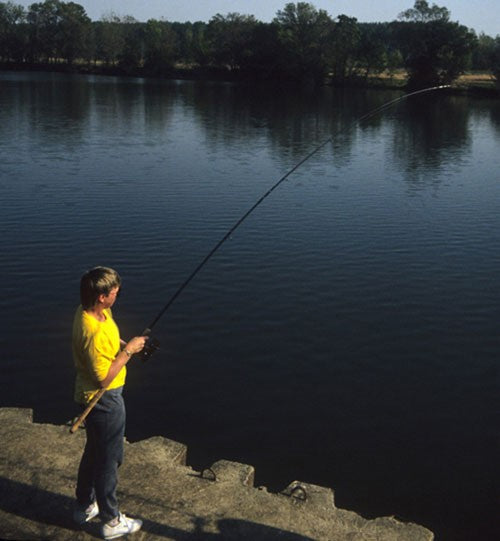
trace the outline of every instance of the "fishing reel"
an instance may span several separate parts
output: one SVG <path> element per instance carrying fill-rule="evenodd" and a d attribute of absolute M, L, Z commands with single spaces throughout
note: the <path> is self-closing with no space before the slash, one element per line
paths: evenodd
<path fill-rule="evenodd" d="M 146 362 L 150 358 L 153 353 L 159 349 L 160 343 L 155 337 L 151 336 L 151 329 L 147 328 L 142 334 L 142 336 L 147 336 L 144 348 L 141 352 L 141 358 L 142 362 Z"/>

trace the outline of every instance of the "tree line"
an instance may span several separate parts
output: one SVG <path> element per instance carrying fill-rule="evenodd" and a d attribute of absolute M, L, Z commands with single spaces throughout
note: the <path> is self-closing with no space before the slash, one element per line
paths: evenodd
<path fill-rule="evenodd" d="M 500 81 L 500 36 L 477 35 L 466 27 L 450 20 L 450 10 L 422 0 L 416 0 L 414 6 L 401 13 L 396 21 L 384 23 L 359 23 L 356 18 L 343 15 L 333 18 L 325 11 L 307 2 L 288 3 L 278 12 L 271 23 L 260 22 L 254 16 L 235 13 L 216 15 L 208 22 L 181 23 L 152 19 L 142 23 L 129 16 L 121 17 L 112 14 L 92 22 L 79 3 L 56 0 L 46 0 L 31 4 L 27 10 L 13 2 L 0 2 L 0 61 L 6 64 L 60 64 L 85 66 L 94 70 L 113 70 L 121 73 L 160 76 L 170 76 L 177 67 L 261 80 L 311 80 L 319 83 L 329 80 L 335 84 L 346 84 L 365 79 L 376 73 L 406 70 L 410 86 L 418 87 L 449 83 L 470 68 L 489 71 Z"/>

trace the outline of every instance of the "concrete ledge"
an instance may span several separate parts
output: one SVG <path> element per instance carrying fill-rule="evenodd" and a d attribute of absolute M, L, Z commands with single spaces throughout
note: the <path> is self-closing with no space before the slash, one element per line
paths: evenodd
<path fill-rule="evenodd" d="M 332 489 L 298 481 L 293 481 L 281 494 L 295 500 L 295 501 L 321 508 L 326 512 L 332 511 L 335 507 L 334 502 L 334 494 Z"/>
<path fill-rule="evenodd" d="M 399 522 L 389 517 L 367 520 L 353 512 L 336 508 L 332 489 L 296 481 L 279 494 L 271 494 L 264 488 L 254 488 L 254 467 L 225 460 L 216 461 L 204 476 L 185 465 L 187 446 L 161 437 L 156 437 L 136 443 L 127 443 L 125 461 L 120 469 L 119 496 L 121 509 L 126 513 L 144 519 L 143 529 L 130 537 L 135 541 L 279 541 L 433 541 L 433 533 L 421 526 Z M 85 441 L 84 429 L 71 436 L 67 426 L 32 423 L 33 411 L 24 409 L 0 407 L 0 539 L 23 541 L 89 541 L 100 537 L 100 522 L 96 518 L 83 529 L 74 528 L 72 514 L 77 469 Z M 212 471 L 215 482 L 207 473 Z"/>
<path fill-rule="evenodd" d="M 217 482 L 226 482 L 250 487 L 254 487 L 254 477 L 255 471 L 253 466 L 225 460 L 219 460 L 201 474 L 206 478 L 213 474 L 213 480 Z"/>
<path fill-rule="evenodd" d="M 125 460 L 127 460 L 130 453 L 132 459 L 139 454 L 141 457 L 141 463 L 151 463 L 166 466 L 174 464 L 179 465 L 185 465 L 187 457 L 187 446 L 160 436 L 156 436 L 133 444 L 134 448 L 134 452 L 128 453 L 132 444 L 128 443 L 125 446 Z"/>
<path fill-rule="evenodd" d="M 29 423 L 33 423 L 33 410 L 26 408 L 11 408 L 7 407 L 5 408 L 0 408 L 0 422 L 6 421 L 22 423 L 24 422 Z"/>

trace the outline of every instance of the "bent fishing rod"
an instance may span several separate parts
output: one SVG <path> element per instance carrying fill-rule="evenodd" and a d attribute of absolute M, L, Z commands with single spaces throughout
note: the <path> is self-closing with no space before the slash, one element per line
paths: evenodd
<path fill-rule="evenodd" d="M 317 153 L 325 146 L 333 141 L 333 137 L 330 137 L 315 148 L 306 156 L 285 174 L 265 193 L 257 200 L 254 204 L 227 232 L 212 249 L 179 287 L 159 312 L 155 318 L 146 329 L 146 334 L 150 334 L 152 329 L 181 293 L 185 289 L 198 273 L 224 243 L 234 232 L 265 199 L 292 174 Z M 419 90 L 406 94 L 388 102 L 374 109 L 355 120 L 354 125 L 359 123 L 385 110 L 395 104 L 410 97 L 440 89 L 450 88 L 450 85 L 442 85 Z"/>
<path fill-rule="evenodd" d="M 225 242 L 235 231 L 254 211 L 262 202 L 298 169 L 328 144 L 333 142 L 333 135 L 321 143 L 289 170 L 256 201 L 226 233 L 214 246 L 169 299 L 149 325 L 141 335 L 150 337 L 147 341 L 141 356 L 144 362 L 159 348 L 159 342 L 151 336 L 152 329 L 183 291 Z M 450 85 L 439 85 L 411 92 L 385 103 L 361 116 L 354 121 L 352 125 L 356 125 L 363 121 L 368 119 L 402 101 L 417 95 L 437 90 L 450 88 Z M 88 405 L 85 410 L 71 427 L 70 432 L 74 433 L 103 395 L 106 389 L 100 389 Z"/>

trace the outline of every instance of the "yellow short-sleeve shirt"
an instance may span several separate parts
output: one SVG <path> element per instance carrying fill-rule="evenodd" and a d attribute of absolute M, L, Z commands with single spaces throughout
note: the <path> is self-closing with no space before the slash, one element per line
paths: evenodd
<path fill-rule="evenodd" d="M 86 404 L 90 401 L 100 388 L 99 382 L 105 379 L 112 363 L 120 351 L 120 339 L 119 330 L 113 319 L 110 309 L 104 309 L 105 320 L 101 322 L 83 310 L 80 304 L 75 314 L 72 335 L 72 343 L 73 357 L 76 369 L 76 377 L 74 398 L 77 403 Z M 110 384 L 108 389 L 114 389 L 124 385 L 126 377 L 126 367 L 124 366 Z"/>

